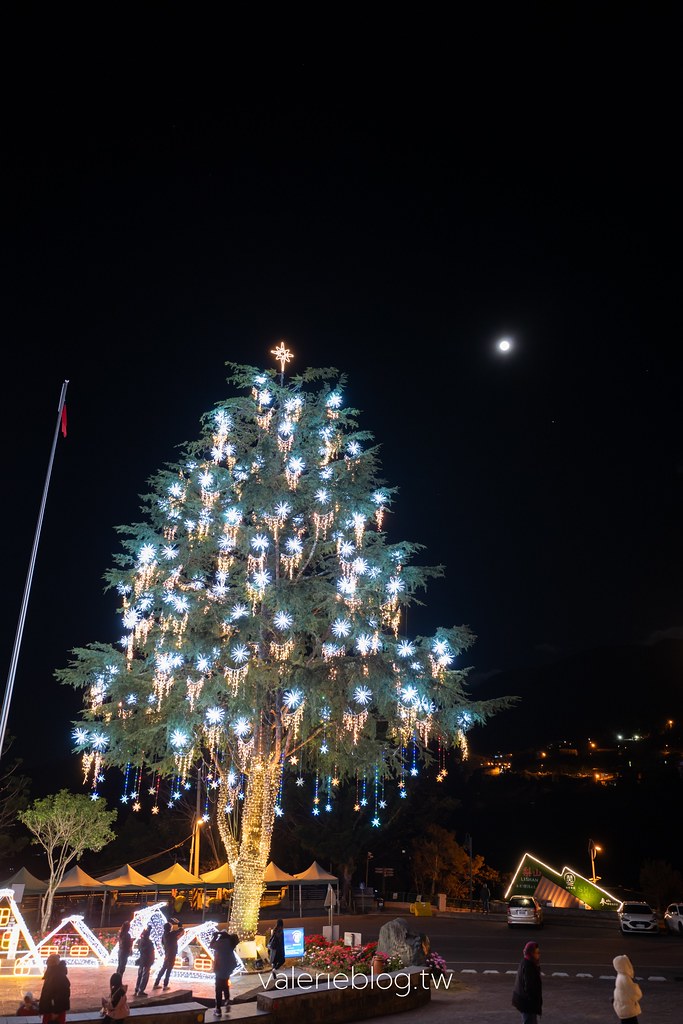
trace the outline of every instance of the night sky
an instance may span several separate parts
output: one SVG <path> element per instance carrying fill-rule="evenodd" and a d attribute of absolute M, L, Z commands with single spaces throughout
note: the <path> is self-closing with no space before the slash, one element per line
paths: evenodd
<path fill-rule="evenodd" d="M 280 79 L 193 98 L 159 84 L 137 95 L 84 86 L 78 103 L 66 103 L 48 85 L 7 112 L 3 160 L 2 300 L 4 445 L 2 634 L 3 672 L 9 667 L 64 379 L 68 381 L 68 436 L 58 439 L 8 724 L 20 751 L 52 764 L 67 753 L 78 697 L 52 678 L 74 647 L 120 636 L 115 597 L 103 594 L 103 577 L 118 549 L 114 526 L 136 521 L 148 477 L 199 431 L 199 416 L 229 394 L 225 361 L 274 366 L 270 350 L 283 338 L 294 354 L 290 372 L 331 365 L 348 374 L 347 398 L 381 446 L 385 480 L 400 489 L 388 527 L 390 539 L 424 543 L 424 562 L 447 568 L 407 623 L 409 633 L 467 622 L 479 639 L 465 659 L 476 679 L 602 646 L 647 643 L 663 635 L 683 636 L 683 522 L 678 231 L 678 120 L 665 23 L 639 24 L 626 13 L 618 24 L 552 35 L 554 46 L 480 69 L 480 79 L 438 70 L 345 75 L 297 60 Z M 513 339 L 507 357 L 494 349 L 501 336 Z"/>

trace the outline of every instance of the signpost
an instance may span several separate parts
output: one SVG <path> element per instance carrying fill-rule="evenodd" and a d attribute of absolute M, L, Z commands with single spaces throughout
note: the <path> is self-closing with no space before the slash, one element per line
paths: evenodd
<path fill-rule="evenodd" d="M 386 877 L 394 877 L 394 868 L 374 868 L 374 873 L 377 875 L 381 875 L 383 879 L 382 888 L 382 894 L 384 898 L 386 895 Z"/>

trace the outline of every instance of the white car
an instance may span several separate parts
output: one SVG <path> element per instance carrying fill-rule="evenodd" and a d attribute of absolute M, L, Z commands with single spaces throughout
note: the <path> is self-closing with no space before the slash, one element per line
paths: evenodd
<path fill-rule="evenodd" d="M 659 924 L 656 914 L 648 903 L 643 901 L 627 901 L 622 903 L 618 911 L 621 934 L 648 933 L 659 933 Z"/>
<path fill-rule="evenodd" d="M 677 934 L 683 935 L 683 903 L 673 903 L 668 905 L 664 914 L 664 922 L 669 930 Z"/>

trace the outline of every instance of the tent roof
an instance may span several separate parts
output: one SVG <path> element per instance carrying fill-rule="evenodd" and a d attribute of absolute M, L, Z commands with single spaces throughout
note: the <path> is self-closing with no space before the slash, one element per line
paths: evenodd
<path fill-rule="evenodd" d="M 293 883 L 297 881 L 296 877 L 280 869 L 272 860 L 267 866 L 264 873 L 264 882 L 287 883 Z"/>
<path fill-rule="evenodd" d="M 127 864 L 122 867 L 106 875 L 100 877 L 100 881 L 104 881 L 108 882 L 111 888 L 136 890 L 145 889 L 155 889 L 155 884 L 149 878 L 141 874 L 129 865 Z"/>
<path fill-rule="evenodd" d="M 214 870 L 201 874 L 202 881 L 210 884 L 225 885 L 234 883 L 234 875 L 228 862 L 226 862 Z"/>
<path fill-rule="evenodd" d="M 338 882 L 338 878 L 326 871 L 315 860 L 306 871 L 299 873 L 294 876 L 295 881 L 303 882 L 307 881 L 314 882 Z"/>
<path fill-rule="evenodd" d="M 21 868 L 10 878 L 1 884 L 0 888 L 10 888 L 15 884 L 25 884 L 25 894 L 38 893 L 44 893 L 47 889 L 47 884 L 34 876 L 25 868 Z"/>
<path fill-rule="evenodd" d="M 194 875 L 181 865 L 177 863 L 162 871 L 149 876 L 151 881 L 159 885 L 176 887 L 180 885 L 197 886 L 202 886 L 202 879 Z"/>
<path fill-rule="evenodd" d="M 79 865 L 76 865 L 66 873 L 57 889 L 57 893 L 65 890 L 80 891 L 91 889 L 96 889 L 103 891 L 111 887 L 109 883 L 97 879 L 82 870 Z"/>

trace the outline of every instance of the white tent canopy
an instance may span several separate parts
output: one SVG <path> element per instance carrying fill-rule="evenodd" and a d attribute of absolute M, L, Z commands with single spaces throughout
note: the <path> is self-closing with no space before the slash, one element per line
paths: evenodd
<path fill-rule="evenodd" d="M 224 864 L 213 870 L 202 874 L 201 877 L 202 881 L 211 885 L 222 886 L 234 883 L 234 875 L 227 860 Z"/>
<path fill-rule="evenodd" d="M 275 883 L 283 885 L 288 884 L 293 884 L 298 881 L 297 877 L 281 869 L 272 861 L 267 866 L 264 873 L 264 881 L 267 883 Z"/>
<path fill-rule="evenodd" d="M 148 890 L 152 890 L 156 888 L 155 883 L 145 876 L 141 874 L 127 864 L 122 867 L 101 877 L 100 881 L 108 882 L 112 889 L 132 891 Z"/>
<path fill-rule="evenodd" d="M 331 882 L 338 883 L 338 877 L 324 870 L 317 861 L 313 861 L 311 865 L 303 872 L 298 873 L 293 877 L 300 882 L 307 882 L 316 883 Z"/>
<path fill-rule="evenodd" d="M 150 880 L 159 887 L 167 887 L 171 888 L 182 887 L 203 887 L 204 883 L 200 877 L 194 875 L 181 865 L 177 863 L 162 871 L 149 876 Z"/>
<path fill-rule="evenodd" d="M 10 889 L 14 885 L 24 885 L 24 894 L 34 894 L 47 892 L 47 883 L 40 880 L 33 875 L 25 868 L 21 868 L 10 878 L 3 882 L 0 888 Z"/>
<path fill-rule="evenodd" d="M 78 864 L 66 872 L 57 890 L 58 893 L 67 892 L 86 892 L 95 888 L 100 892 L 115 888 L 109 883 L 95 878 L 84 871 Z"/>
<path fill-rule="evenodd" d="M 328 891 L 331 884 L 335 885 L 335 898 L 333 904 L 331 900 L 326 904 L 330 910 L 330 925 L 332 922 L 332 913 L 335 906 L 339 908 L 339 881 L 338 877 L 324 870 L 317 861 L 313 861 L 311 865 L 303 872 L 297 873 L 294 877 L 294 883 L 299 885 L 299 913 L 302 914 L 302 888 L 306 886 L 327 884 Z"/>

